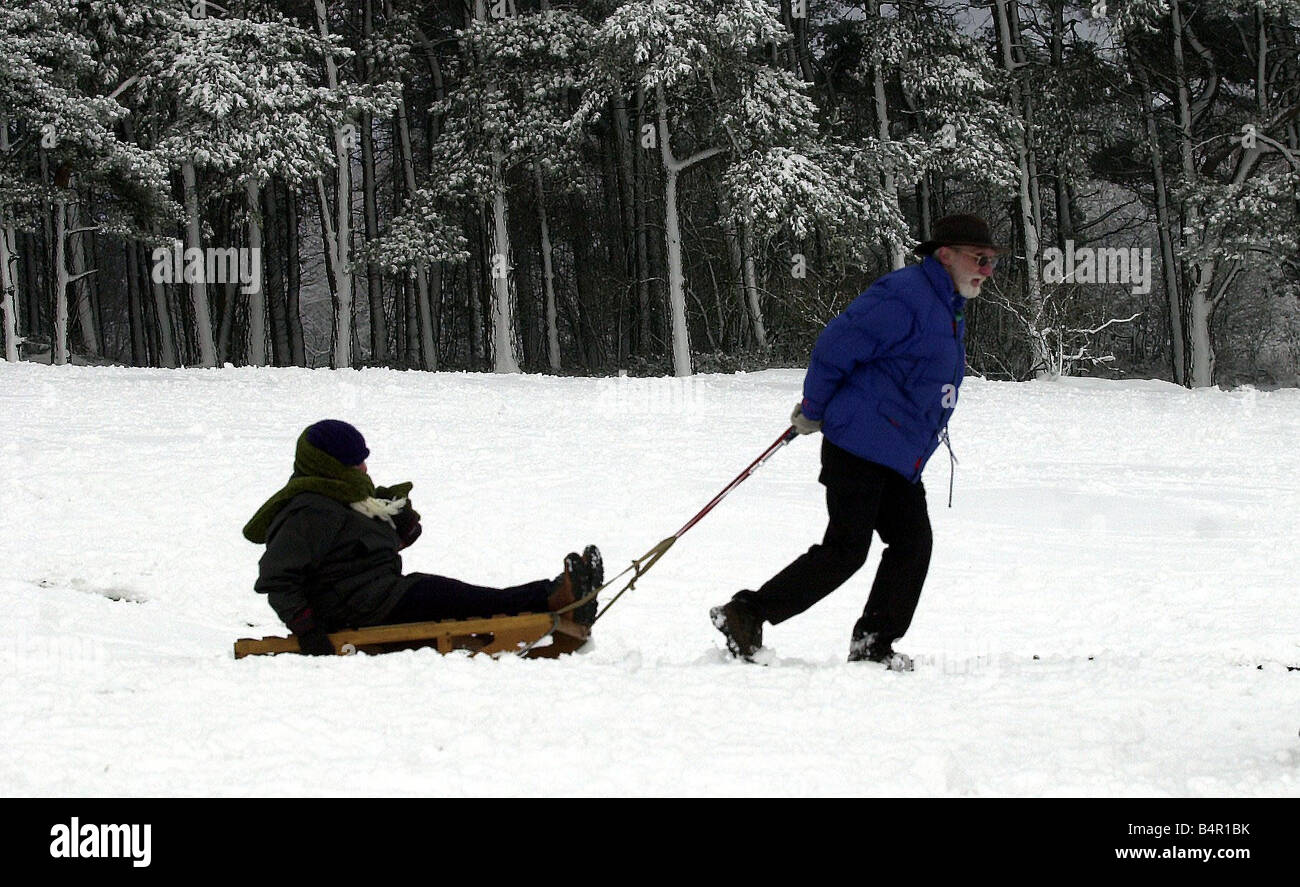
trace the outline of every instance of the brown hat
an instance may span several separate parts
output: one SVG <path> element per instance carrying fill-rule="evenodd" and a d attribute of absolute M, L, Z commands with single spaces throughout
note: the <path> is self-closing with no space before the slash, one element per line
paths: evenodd
<path fill-rule="evenodd" d="M 993 244 L 989 224 L 979 216 L 971 215 L 950 215 L 937 220 L 932 227 L 931 239 L 920 243 L 914 251 L 921 255 L 930 255 L 943 246 L 964 245 L 992 249 L 998 252 L 1008 252 L 1007 248 Z"/>

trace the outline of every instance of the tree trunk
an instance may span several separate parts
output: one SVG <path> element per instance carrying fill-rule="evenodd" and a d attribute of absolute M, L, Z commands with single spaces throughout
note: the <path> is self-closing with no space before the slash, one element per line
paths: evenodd
<path fill-rule="evenodd" d="M 440 363 L 439 352 L 442 322 L 442 291 L 444 275 L 444 262 L 437 262 L 430 265 L 428 285 L 430 308 L 429 314 L 430 342 L 428 368 L 436 370 Z M 430 73 L 434 102 L 441 102 L 445 97 L 445 86 L 438 55 L 431 42 L 422 30 L 417 27 L 415 33 L 424 50 Z M 440 115 L 431 112 L 428 116 L 428 143 L 430 150 L 440 137 L 442 131 Z"/>
<path fill-rule="evenodd" d="M 189 282 L 199 354 L 200 366 L 211 368 L 217 366 L 217 356 L 212 325 L 205 273 L 199 273 Z M 187 224 L 187 250 L 195 249 L 202 253 L 201 221 L 199 212 L 196 173 L 193 162 L 187 161 L 182 164 L 182 173 Z"/>
<path fill-rule="evenodd" d="M 360 135 L 361 141 L 365 237 L 368 243 L 378 239 L 378 214 L 376 192 L 375 162 L 373 140 L 373 115 L 367 112 L 362 114 Z M 366 261 L 367 292 L 370 320 L 370 335 L 371 361 L 378 365 L 388 364 L 388 335 L 381 276 L 375 263 Z"/>
<path fill-rule="evenodd" d="M 890 118 L 885 88 L 884 74 L 880 65 L 876 63 L 873 67 L 873 81 L 874 107 L 877 124 L 877 136 L 882 148 L 892 140 Z M 882 174 L 882 189 L 889 207 L 898 218 L 902 218 L 895 173 L 887 168 Z M 890 254 L 891 270 L 901 269 L 905 263 L 905 252 L 902 244 L 892 239 L 886 244 Z M 868 11 L 870 16 L 880 19 L 879 0 L 868 0 Z"/>
<path fill-rule="evenodd" d="M 429 284 L 425 263 L 421 261 L 416 267 L 416 312 L 418 320 L 418 340 L 421 365 L 424 369 L 432 371 L 437 369 L 437 355 L 433 332 L 432 313 Z M 407 197 L 412 198 L 416 191 L 416 180 L 412 146 L 406 104 L 402 99 L 397 106 L 395 117 L 404 183 Z"/>
<path fill-rule="evenodd" d="M 491 306 L 494 373 L 516 373 L 520 371 L 515 345 L 513 280 L 504 175 L 505 155 L 498 137 L 494 136 L 490 144 L 492 208 L 493 217 L 491 254 L 488 259 L 492 283 L 492 295 Z M 475 0 L 474 10 L 475 20 L 482 22 L 487 20 L 487 6 L 484 0 Z"/>
<path fill-rule="evenodd" d="M 262 263 L 263 241 L 263 230 L 261 214 L 261 190 L 257 183 L 250 179 L 245 186 L 249 217 L 248 240 L 250 267 L 255 269 L 257 289 L 247 294 L 248 322 L 248 365 L 263 366 L 267 365 L 266 330 L 266 297 L 261 282 L 263 278 Z"/>
<path fill-rule="evenodd" d="M 732 290 L 737 303 L 748 313 L 744 274 L 744 259 L 741 248 L 739 235 L 733 222 L 725 219 L 723 226 L 723 234 L 729 260 L 728 267 L 728 283 Z M 742 344 L 746 342 L 742 336 Z"/>
<path fill-rule="evenodd" d="M 667 146 L 668 130 L 666 112 L 662 106 L 659 112 L 661 148 L 664 152 L 665 174 L 665 240 L 667 255 L 669 287 L 669 302 L 671 321 L 673 374 L 678 377 L 686 377 L 692 375 L 689 338 L 685 309 L 684 278 L 682 266 L 681 245 L 677 204 L 677 189 L 678 171 L 673 163 Z"/>
<path fill-rule="evenodd" d="M 289 342 L 289 325 L 282 262 L 284 240 L 281 236 L 281 218 L 278 196 L 278 181 L 272 177 L 265 189 L 267 257 L 265 264 L 267 301 L 270 319 L 272 363 L 276 366 L 288 366 L 292 364 Z"/>
<path fill-rule="evenodd" d="M 552 248 L 547 215 L 546 201 L 540 167 L 534 166 L 539 218 L 545 299 L 545 318 L 548 361 L 551 371 L 558 371 L 561 367 L 561 359 L 558 332 L 558 314 L 554 283 Z"/>
<path fill-rule="evenodd" d="M 471 369 L 476 370 L 481 369 L 481 337 L 483 326 L 482 300 L 480 291 L 490 270 L 490 258 L 487 254 L 484 212 L 474 210 L 471 214 L 474 238 L 476 265 L 472 274 L 467 273 L 467 317 L 468 327 L 466 335 L 468 343 L 468 357 Z"/>
<path fill-rule="evenodd" d="M 286 304 L 288 320 L 290 353 L 293 365 L 301 367 L 307 366 L 304 338 L 301 317 L 300 295 L 301 291 L 301 267 L 298 200 L 298 193 L 295 187 L 291 185 L 286 188 L 287 225 L 286 230 L 287 241 Z"/>
<path fill-rule="evenodd" d="M 1188 364 L 1187 380 L 1191 387 L 1210 387 L 1213 383 L 1215 357 L 1210 329 L 1212 310 L 1209 301 L 1216 263 L 1208 259 L 1203 261 L 1192 260 L 1190 267 L 1191 288 L 1188 294 Z M 1179 147 L 1184 187 L 1194 187 L 1198 179 L 1194 160 L 1193 127 L 1190 93 L 1184 53 L 1184 26 L 1179 0 L 1170 0 L 1170 11 L 1179 120 Z M 1194 199 L 1184 200 L 1182 229 L 1195 237 L 1203 236 L 1200 209 Z"/>
<path fill-rule="evenodd" d="M 751 327 L 757 347 L 764 351 L 768 350 L 769 344 L 760 303 L 754 254 L 755 248 L 753 233 L 748 224 L 743 222 L 739 225 L 740 243 L 743 254 L 743 283 Z"/>
<path fill-rule="evenodd" d="M 1066 241 L 1074 238 L 1073 197 L 1066 178 L 1064 152 L 1058 151 L 1054 159 L 1054 190 L 1057 230 L 1057 244 L 1060 249 L 1066 250 Z M 1052 0 L 1050 7 L 1050 54 L 1052 67 L 1064 77 L 1065 64 L 1064 60 L 1065 14 L 1065 0 Z"/>
<path fill-rule="evenodd" d="M 651 265 L 649 255 L 648 217 L 646 206 L 647 183 L 646 165 L 646 148 L 642 146 L 645 122 L 644 103 L 644 89 L 638 85 L 636 92 L 636 130 L 633 136 L 632 152 L 634 193 L 636 277 L 638 308 L 638 332 L 636 353 L 643 358 L 650 357 L 652 340 L 651 329 Z"/>
<path fill-rule="evenodd" d="M 22 257 L 22 271 L 18 292 L 25 295 L 24 304 L 20 306 L 19 317 L 25 324 L 25 336 L 32 337 L 44 335 L 47 327 L 46 322 L 48 283 L 50 276 L 47 270 L 48 262 L 48 251 L 42 249 L 35 233 L 17 232 L 18 250 Z M 49 213 L 43 213 L 43 226 L 50 224 Z"/>
<path fill-rule="evenodd" d="M 337 170 L 333 224 L 329 223 L 329 205 L 325 198 L 324 180 L 318 177 L 317 182 L 331 276 L 333 283 L 334 311 L 331 365 L 336 369 L 352 366 L 352 342 L 353 282 L 350 268 L 351 222 L 351 150 L 348 125 L 333 127 L 332 137 Z M 320 36 L 327 40 L 330 35 L 325 0 L 313 0 Z M 325 55 L 327 86 L 332 93 L 337 91 L 339 86 L 338 68 L 331 53 Z"/>
<path fill-rule="evenodd" d="M 165 283 L 158 281 L 150 272 L 151 287 L 158 340 L 158 363 L 165 368 L 178 368 L 181 363 L 175 335 L 175 327 L 170 303 Z"/>
<path fill-rule="evenodd" d="M 665 199 L 665 238 L 671 323 L 672 356 L 675 375 L 680 377 L 692 375 L 689 336 L 685 308 L 685 291 L 677 197 L 678 176 L 684 171 L 723 151 L 720 147 L 712 147 L 701 150 L 684 160 L 677 160 L 672 151 L 665 94 L 661 86 L 656 88 L 659 144 L 665 177 L 664 189 Z"/>
<path fill-rule="evenodd" d="M 146 347 L 146 366 L 154 367 L 163 366 L 163 361 L 161 343 L 156 312 L 152 297 L 152 285 L 150 269 L 144 244 L 134 241 L 130 246 L 135 255 L 136 264 L 142 275 L 140 287 L 141 315 L 144 323 L 143 336 Z"/>
<path fill-rule="evenodd" d="M 1034 90 L 1027 75 L 1020 78 L 1020 90 L 1025 128 L 1024 133 L 1026 149 L 1030 203 L 1036 240 L 1041 240 L 1043 229 L 1041 202 L 1041 188 L 1038 167 L 1038 157 L 1034 131 L 1035 112 L 1034 107 Z M 1028 65 L 1028 55 L 1022 35 L 1018 0 L 1011 0 L 1007 6 L 1012 44 L 1017 65 L 1022 67 Z"/>
<path fill-rule="evenodd" d="M 0 226 L 0 304 L 3 317 L 3 334 L 5 345 L 5 359 L 15 363 L 18 359 L 18 303 L 15 268 L 17 244 L 13 225 Z M 0 115 L 0 157 L 7 157 L 10 147 L 7 116 Z M 0 217 L 4 217 L 4 207 L 0 205 Z"/>
<path fill-rule="evenodd" d="M 16 245 L 13 228 L 9 226 L 0 227 L 0 304 L 3 315 L 3 333 L 5 345 L 5 359 L 14 363 L 19 359 L 18 348 L 17 290 L 13 265 L 16 260 Z M 0 133 L 6 124 L 0 118 Z"/>
<path fill-rule="evenodd" d="M 214 282 L 221 296 L 220 306 L 220 320 L 218 324 L 217 346 L 218 366 L 224 366 L 228 363 L 235 363 L 235 358 L 233 354 L 232 343 L 237 303 L 237 289 L 234 283 L 228 281 L 223 283 Z"/>
<path fill-rule="evenodd" d="M 367 111 L 361 115 L 361 142 L 365 236 L 369 243 L 378 238 L 378 218 L 373 131 L 373 114 Z M 371 362 L 382 366 L 389 362 L 387 321 L 384 304 L 382 280 L 378 267 L 372 262 L 367 262 L 367 291 L 370 319 Z M 363 18 L 363 38 L 368 44 L 373 34 L 373 0 L 365 0 Z M 368 55 L 363 53 L 360 58 L 365 81 L 369 84 L 373 77 L 375 67 Z"/>
<path fill-rule="evenodd" d="M 56 279 L 54 305 L 54 333 L 52 345 L 52 362 L 56 365 L 66 365 L 69 360 L 68 328 L 69 324 L 68 299 L 68 288 L 71 276 L 67 268 L 67 252 L 66 248 L 67 226 L 66 201 L 60 199 L 54 205 L 54 262 Z"/>
<path fill-rule="evenodd" d="M 1022 132 L 1015 139 L 1019 177 L 1018 197 L 1019 223 L 1024 239 L 1027 286 L 1026 296 L 1034 335 L 1031 336 L 1034 365 L 1039 377 L 1061 368 L 1054 365 L 1042 336 L 1036 334 L 1043 326 L 1045 307 L 1042 295 L 1039 236 L 1032 195 L 1033 184 L 1031 180 L 1032 164 L 1026 137 Z M 1004 70 L 1014 78 L 1018 66 L 1013 41 L 1010 5 L 1017 0 L 994 0 Z M 1020 112 L 1027 132 L 1031 126 L 1030 107 L 1028 103 L 1028 86 L 1022 78 L 1017 78 L 1019 84 L 1017 92 L 1021 100 Z"/>
<path fill-rule="evenodd" d="M 929 239 L 932 223 L 930 176 L 928 172 L 922 172 L 917 183 L 917 199 L 919 211 L 920 233 L 923 239 Z"/>
<path fill-rule="evenodd" d="M 136 366 L 148 366 L 148 355 L 146 329 L 141 292 L 141 285 L 138 250 L 135 241 L 126 241 L 124 245 L 126 282 L 128 302 L 128 320 L 131 343 L 131 365 Z"/>
<path fill-rule="evenodd" d="M 515 346 L 513 284 L 503 165 L 505 156 L 498 146 L 492 150 L 493 233 L 492 244 L 493 254 L 489 262 L 492 270 L 493 292 L 492 304 L 494 373 L 520 373 Z"/>
<path fill-rule="evenodd" d="M 637 255 L 636 200 L 634 157 L 638 152 L 631 134 L 625 96 L 620 91 L 613 101 L 614 143 L 614 159 L 617 165 L 621 229 L 625 260 L 625 275 L 629 285 L 640 291 L 639 268 L 643 259 Z M 624 367 L 631 348 L 631 321 L 629 308 L 628 287 L 624 287 L 620 293 L 618 365 Z"/>
<path fill-rule="evenodd" d="M 1185 347 L 1186 337 L 1183 318 L 1183 301 L 1174 246 L 1176 220 L 1171 218 L 1162 152 L 1154 109 L 1151 88 L 1145 65 L 1130 49 L 1129 60 L 1140 90 L 1147 145 L 1151 165 L 1158 236 L 1160 246 L 1163 278 L 1168 309 L 1172 372 L 1174 381 L 1181 385 L 1187 385 Z"/>
<path fill-rule="evenodd" d="M 69 238 L 67 246 L 72 266 L 71 270 L 73 290 L 71 294 L 75 302 L 83 347 L 90 356 L 96 357 L 102 354 L 102 339 L 99 333 L 99 323 L 91 293 L 84 241 L 80 236 L 82 232 L 79 201 L 75 199 L 66 205 L 66 212 Z"/>

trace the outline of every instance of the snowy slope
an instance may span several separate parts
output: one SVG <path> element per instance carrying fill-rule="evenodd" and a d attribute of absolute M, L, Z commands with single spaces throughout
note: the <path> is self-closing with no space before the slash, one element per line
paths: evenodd
<path fill-rule="evenodd" d="M 768 631 L 769 667 L 727 662 L 706 610 L 741 587 L 755 587 L 819 537 L 825 520 L 814 439 L 795 440 L 690 533 L 601 622 L 591 651 L 554 662 L 441 657 L 429 651 L 332 659 L 231 657 L 234 638 L 282 631 L 264 599 L 250 591 L 260 550 L 240 537 L 241 525 L 288 474 L 296 434 L 317 418 L 347 418 L 366 432 L 378 483 L 412 480 L 426 530 L 405 565 L 495 585 L 554 575 L 565 552 L 597 541 L 616 570 L 676 529 L 779 434 L 800 387 L 799 371 L 649 380 L 248 369 L 165 371 L 0 364 L 0 682 L 0 791 L 7 795 L 492 794 L 727 794 L 1300 795 L 1300 671 L 1299 607 L 1300 484 L 1294 470 L 1300 430 L 1300 391 L 1187 391 L 1164 383 L 1075 380 L 1014 384 L 967 380 L 951 432 L 958 459 L 954 508 L 947 509 L 948 461 L 942 449 L 926 472 L 937 547 L 913 631 L 899 644 L 921 663 L 910 676 L 844 662 L 850 628 L 864 601 L 880 551 L 850 584 L 804 615 Z"/>

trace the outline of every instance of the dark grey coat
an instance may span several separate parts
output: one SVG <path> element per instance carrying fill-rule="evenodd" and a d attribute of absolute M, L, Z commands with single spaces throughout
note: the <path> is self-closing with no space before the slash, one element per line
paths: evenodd
<path fill-rule="evenodd" d="M 310 606 L 315 622 L 327 631 L 380 624 L 406 591 L 419 579 L 419 574 L 403 577 L 397 532 L 384 521 L 365 516 L 348 505 L 317 493 L 301 493 L 288 502 L 270 524 L 255 590 L 268 595 L 270 605 L 287 625 Z"/>

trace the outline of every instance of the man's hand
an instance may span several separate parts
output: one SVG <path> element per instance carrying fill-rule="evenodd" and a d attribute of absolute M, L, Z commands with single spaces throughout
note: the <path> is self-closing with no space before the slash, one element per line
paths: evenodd
<path fill-rule="evenodd" d="M 803 435 L 821 431 L 823 423 L 819 420 L 814 421 L 803 415 L 801 403 L 795 407 L 790 420 L 795 429 L 798 434 Z"/>

